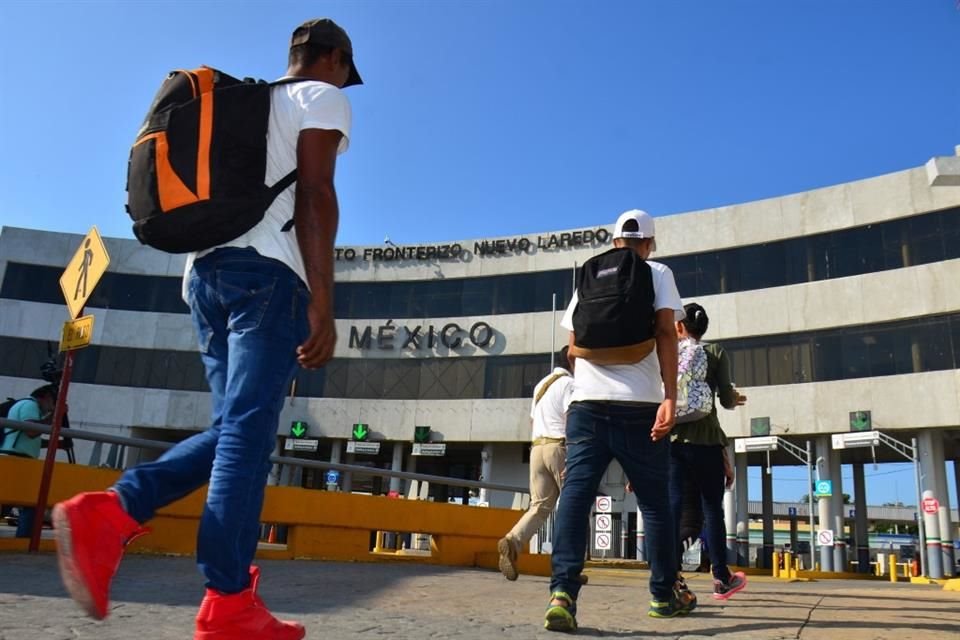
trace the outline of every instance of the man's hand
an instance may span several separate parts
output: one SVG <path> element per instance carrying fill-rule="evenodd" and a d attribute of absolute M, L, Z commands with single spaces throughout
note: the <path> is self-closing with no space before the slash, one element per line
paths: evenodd
<path fill-rule="evenodd" d="M 730 489 L 733 487 L 735 480 L 735 474 L 730 464 L 730 462 L 725 449 L 723 452 L 723 461 L 725 481 L 725 485 L 726 489 Z"/>
<path fill-rule="evenodd" d="M 659 406 L 654 424 L 651 430 L 651 440 L 657 441 L 668 435 L 674 426 L 675 420 L 675 400 L 671 399 L 665 399 Z"/>
<path fill-rule="evenodd" d="M 323 296 L 315 296 L 308 309 L 308 317 L 310 329 L 310 334 L 305 342 L 297 348 L 297 358 L 301 367 L 308 369 L 315 369 L 324 365 L 333 355 L 336 342 L 336 331 L 331 306 Z"/>
<path fill-rule="evenodd" d="M 741 394 L 735 390 L 734 392 L 736 396 L 736 406 L 741 406 L 745 405 L 747 401 L 747 397 Z"/>

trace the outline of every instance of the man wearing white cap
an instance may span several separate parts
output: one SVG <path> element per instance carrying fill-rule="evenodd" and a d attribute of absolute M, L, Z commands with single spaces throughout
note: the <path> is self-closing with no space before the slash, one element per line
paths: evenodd
<path fill-rule="evenodd" d="M 579 273 L 577 288 L 560 324 L 570 331 L 570 355 L 577 358 L 573 394 L 567 417 L 567 456 L 566 477 L 557 513 L 552 560 L 551 599 L 547 609 L 545 627 L 550 630 L 569 631 L 576 629 L 576 604 L 586 548 L 588 517 L 602 477 L 613 458 L 620 463 L 635 491 L 643 517 L 649 548 L 652 598 L 649 616 L 662 618 L 690 612 L 692 600 L 679 597 L 674 588 L 676 572 L 674 524 L 671 515 L 668 490 L 669 434 L 675 419 L 678 345 L 675 323 L 685 315 L 671 270 L 667 266 L 646 260 L 656 248 L 654 219 L 644 211 L 630 210 L 619 216 L 614 231 L 614 248 L 587 261 Z"/>

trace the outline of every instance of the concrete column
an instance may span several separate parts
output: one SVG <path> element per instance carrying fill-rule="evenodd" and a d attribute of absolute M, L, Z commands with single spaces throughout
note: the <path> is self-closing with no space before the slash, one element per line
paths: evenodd
<path fill-rule="evenodd" d="M 636 509 L 637 515 L 636 540 L 636 558 L 638 561 L 642 561 L 646 560 L 645 547 L 645 533 L 642 512 L 638 505 Z"/>
<path fill-rule="evenodd" d="M 394 471 L 402 471 L 403 463 L 403 458 L 405 443 L 399 441 L 394 443 L 391 470 Z M 391 477 L 389 483 L 389 491 L 394 492 L 398 494 L 402 494 L 402 480 L 399 478 Z"/>
<path fill-rule="evenodd" d="M 485 443 L 481 452 L 481 481 L 486 482 L 491 482 L 493 458 L 493 445 L 490 443 Z M 489 493 L 487 488 L 481 488 L 479 494 L 479 502 L 489 503 Z"/>
<path fill-rule="evenodd" d="M 89 459 L 88 466 L 95 467 L 99 467 L 102 455 L 102 442 L 97 441 L 93 445 Z"/>
<path fill-rule="evenodd" d="M 815 442 L 817 479 L 822 480 L 831 479 L 830 472 L 830 462 L 833 455 L 831 441 L 829 436 L 822 436 L 817 438 Z M 832 529 L 831 520 L 830 499 L 826 497 L 816 498 L 818 511 L 817 530 Z M 825 571 L 833 571 L 834 563 L 833 551 L 831 547 L 820 546 L 820 570 Z M 810 491 L 815 490 L 811 486 Z"/>
<path fill-rule="evenodd" d="M 958 497 L 958 503 L 956 506 L 960 512 L 960 460 L 953 460 L 954 472 L 954 477 L 956 485 L 956 494 Z M 960 526 L 957 526 L 958 523 L 954 523 L 954 532 L 958 538 L 960 536 Z"/>
<path fill-rule="evenodd" d="M 942 563 L 942 557 L 940 553 L 939 522 L 939 514 L 934 514 L 922 513 L 926 535 L 927 557 L 928 564 L 926 574 L 929 578 L 938 579 L 942 578 L 944 575 Z M 923 492 L 923 499 L 930 499 L 935 497 L 934 492 L 928 489 Z"/>
<path fill-rule="evenodd" d="M 342 452 L 342 441 L 335 439 L 331 441 L 331 447 L 330 462 L 336 464 L 340 463 Z M 327 490 L 335 491 L 339 490 L 339 483 L 333 484 L 325 483 Z M 344 474 L 340 473 L 342 479 Z"/>
<path fill-rule="evenodd" d="M 943 499 L 939 492 L 941 487 L 946 488 L 945 477 L 942 483 L 938 480 L 940 475 L 945 475 L 945 463 L 943 459 L 942 436 L 939 432 L 931 429 L 920 430 L 917 436 L 918 458 L 919 458 L 921 491 L 925 497 L 933 497 L 940 501 L 942 507 Z M 921 562 L 925 562 L 924 567 L 929 567 L 931 572 L 938 567 L 942 567 L 943 554 L 940 545 L 940 520 L 938 516 L 933 518 L 936 531 L 931 535 L 930 524 L 931 518 L 922 512 L 922 505 L 918 504 L 917 509 L 919 517 L 923 518 L 925 531 L 926 548 L 922 550 Z M 925 571 L 924 576 L 933 577 L 933 573 Z"/>
<path fill-rule="evenodd" d="M 833 568 L 834 572 L 845 572 L 847 567 L 847 549 L 844 527 L 846 506 L 844 502 L 842 476 L 841 459 L 840 452 L 834 452 L 830 460 L 830 476 L 833 482 L 833 489 L 830 501 L 831 507 L 831 520 L 834 533 Z"/>
<path fill-rule="evenodd" d="M 858 573 L 870 573 L 870 559 L 866 493 L 864 467 L 862 463 L 854 463 L 853 468 L 855 524 L 855 530 L 857 551 Z"/>
<path fill-rule="evenodd" d="M 737 556 L 736 565 L 745 567 L 750 566 L 749 551 L 749 512 L 748 489 L 748 474 L 747 453 L 734 455 L 736 475 L 735 491 L 736 495 L 736 524 L 734 529 L 736 538 Z"/>
<path fill-rule="evenodd" d="M 763 544 L 759 566 L 766 569 L 772 568 L 772 556 L 774 549 L 773 495 L 773 485 L 772 470 L 764 466 L 761 472 L 762 484 L 762 510 Z"/>
<path fill-rule="evenodd" d="M 352 472 L 347 472 L 343 474 L 342 481 L 342 491 L 345 493 L 352 493 Z M 355 464 L 355 454 L 351 453 L 347 453 L 345 459 L 345 464 Z"/>
<path fill-rule="evenodd" d="M 953 536 L 953 525 L 950 510 L 950 499 L 947 484 L 943 435 L 941 432 L 936 432 L 933 437 L 934 451 L 934 459 L 936 466 L 935 493 L 940 505 L 938 514 L 941 550 L 941 563 L 945 577 L 953 577 L 954 573 L 955 560 Z"/>
<path fill-rule="evenodd" d="M 731 565 L 737 565 L 736 524 L 736 483 L 732 487 L 725 489 L 723 502 L 724 512 L 724 520 L 726 536 L 727 563 Z M 732 443 L 727 448 L 726 452 L 727 459 L 732 465 L 735 458 L 735 452 Z"/>
<path fill-rule="evenodd" d="M 417 473 L 417 465 L 418 457 L 411 454 L 407 456 L 407 460 L 405 470 L 408 473 Z"/>

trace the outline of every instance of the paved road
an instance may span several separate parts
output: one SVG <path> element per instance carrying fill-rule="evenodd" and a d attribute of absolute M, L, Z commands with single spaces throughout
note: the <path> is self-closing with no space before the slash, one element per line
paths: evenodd
<path fill-rule="evenodd" d="M 960 638 L 960 593 L 946 592 L 937 587 L 857 581 L 780 582 L 767 578 L 752 578 L 747 590 L 725 604 L 709 599 L 707 577 L 693 576 L 689 584 L 701 594 L 699 609 L 688 617 L 671 620 L 647 619 L 646 573 L 623 570 L 590 570 L 590 583 L 580 595 L 580 635 L 587 637 L 685 639 L 708 637 L 782 639 L 893 639 Z M 563 638 L 541 628 L 548 581 L 543 578 L 522 577 L 517 583 L 507 583 L 499 574 L 487 571 L 440 568 L 416 564 L 359 564 L 263 561 L 261 595 L 275 612 L 307 624 L 309 639 L 389 638 L 393 639 L 460 638 L 478 639 Z M 104 623 L 87 619 L 66 595 L 58 576 L 53 555 L 0 554 L 0 639 L 5 640 L 183 640 L 192 637 L 193 620 L 202 592 L 202 581 L 191 558 L 137 556 L 126 558 L 115 580 L 112 614 Z"/>

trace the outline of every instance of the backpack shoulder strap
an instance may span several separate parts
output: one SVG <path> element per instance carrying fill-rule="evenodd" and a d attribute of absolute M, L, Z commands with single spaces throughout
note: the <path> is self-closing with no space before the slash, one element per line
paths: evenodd
<path fill-rule="evenodd" d="M 268 195 L 268 199 L 265 207 L 269 207 L 276 198 L 291 185 L 296 182 L 298 170 L 294 169 L 269 188 Z M 293 77 L 288 77 L 267 83 L 271 86 L 277 86 L 307 81 L 311 81 L 309 78 Z M 281 232 L 288 232 L 294 227 L 294 219 L 292 216 L 281 228 Z"/>
<path fill-rule="evenodd" d="M 537 405 L 551 385 L 559 379 L 565 376 L 569 376 L 569 373 L 565 372 L 558 372 L 553 374 L 546 380 L 537 393 L 534 399 L 534 405 Z"/>

